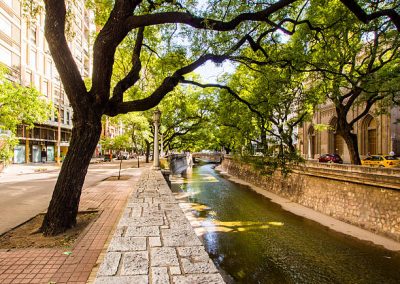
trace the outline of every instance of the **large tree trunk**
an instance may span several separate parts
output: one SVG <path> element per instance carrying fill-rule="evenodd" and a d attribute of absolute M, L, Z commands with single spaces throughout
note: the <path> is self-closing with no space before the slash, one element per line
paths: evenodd
<path fill-rule="evenodd" d="M 150 149 L 151 143 L 149 141 L 145 140 L 146 146 L 146 163 L 149 163 Z"/>
<path fill-rule="evenodd" d="M 266 130 L 264 126 L 261 126 L 261 143 L 263 150 L 262 148 L 262 153 L 265 154 L 267 153 L 268 147 L 266 136 Z"/>
<path fill-rule="evenodd" d="M 349 131 L 338 132 L 341 135 L 345 142 L 349 151 L 351 162 L 352 164 L 359 165 L 361 164 L 361 160 L 359 156 L 359 151 L 358 146 L 357 135 L 352 133 Z"/>
<path fill-rule="evenodd" d="M 52 197 L 49 207 L 40 230 L 47 236 L 59 234 L 76 225 L 76 220 L 82 188 L 90 161 L 100 137 L 101 131 L 101 117 L 93 118 L 91 122 L 83 123 L 79 121 L 74 121 L 74 126 L 72 130 L 72 135 L 69 150 L 63 163 Z"/>

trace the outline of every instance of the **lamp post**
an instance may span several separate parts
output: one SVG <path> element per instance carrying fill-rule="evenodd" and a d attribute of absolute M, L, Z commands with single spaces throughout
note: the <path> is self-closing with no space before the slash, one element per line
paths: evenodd
<path fill-rule="evenodd" d="M 57 140 L 57 158 L 56 162 L 59 167 L 60 165 L 60 153 L 61 135 L 61 118 L 60 113 L 61 109 L 60 106 L 60 102 L 59 100 L 58 113 L 57 117 L 58 119 L 58 123 Z"/>
<path fill-rule="evenodd" d="M 154 130 L 154 143 L 153 162 L 153 169 L 156 170 L 160 170 L 159 157 L 158 137 L 158 128 L 160 120 L 161 115 L 161 111 L 157 108 L 154 112 L 153 114 Z"/>

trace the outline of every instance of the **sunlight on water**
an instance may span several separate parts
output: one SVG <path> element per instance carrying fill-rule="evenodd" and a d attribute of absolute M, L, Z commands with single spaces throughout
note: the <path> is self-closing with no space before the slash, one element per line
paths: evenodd
<path fill-rule="evenodd" d="M 203 239 L 206 249 L 217 265 L 231 277 L 227 282 L 238 283 L 384 283 L 400 283 L 400 253 L 386 250 L 382 248 L 333 231 L 321 225 L 283 210 L 280 206 L 255 193 L 244 186 L 233 183 L 221 177 L 213 170 L 210 164 L 193 169 L 186 178 L 174 183 L 172 187 L 181 206 L 196 232 Z"/>

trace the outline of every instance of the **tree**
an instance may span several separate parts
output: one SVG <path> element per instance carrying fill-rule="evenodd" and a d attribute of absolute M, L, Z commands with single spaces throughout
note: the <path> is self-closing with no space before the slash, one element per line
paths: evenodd
<path fill-rule="evenodd" d="M 305 1 L 282 0 L 267 4 L 251 4 L 241 1 L 210 1 L 210 5 L 202 8 L 193 1 L 161 1 L 121 0 L 101 2 L 112 4 L 103 18 L 105 22 L 95 40 L 93 50 L 93 71 L 91 88 L 87 90 L 67 43 L 66 36 L 66 6 L 64 0 L 44 0 L 46 16 L 45 25 L 45 35 L 54 61 L 69 100 L 74 111 L 72 136 L 69 151 L 62 166 L 47 213 L 40 230 L 46 235 L 52 235 L 62 232 L 76 224 L 76 219 L 82 187 L 89 163 L 101 134 L 101 119 L 103 115 L 113 116 L 134 111 L 144 111 L 155 106 L 184 79 L 185 75 L 191 72 L 206 61 L 211 60 L 219 63 L 228 58 L 245 43 L 246 35 L 253 30 L 268 34 L 268 30 L 284 19 L 288 12 L 299 7 Z M 174 68 L 166 71 L 166 75 L 157 79 L 155 86 L 150 85 L 148 92 L 140 93 L 132 100 L 124 100 L 124 93 L 139 83 L 142 67 L 141 55 L 143 47 L 152 49 L 152 44 L 158 48 L 160 57 L 168 58 L 175 63 Z M 113 86 L 112 78 L 115 55 L 117 48 L 124 40 L 134 37 L 130 63 L 128 72 Z"/>
<path fill-rule="evenodd" d="M 0 135 L 0 160 L 7 161 L 12 157 L 13 151 L 13 147 L 19 142 L 15 137 L 17 125 L 22 124 L 26 125 L 28 129 L 34 127 L 34 123 L 42 123 L 49 119 L 52 109 L 52 104 L 46 101 L 45 97 L 34 88 L 22 86 L 9 80 L 11 74 L 7 68 L 0 68 Z M 9 130 L 7 134 L 1 133 L 1 130 Z"/>
<path fill-rule="evenodd" d="M 208 139 L 207 135 L 203 136 L 197 134 L 208 124 L 213 106 L 213 97 L 202 90 L 192 88 L 191 86 L 180 86 L 169 94 L 164 99 L 160 104 L 160 107 L 162 114 L 161 134 L 163 135 L 163 147 L 166 152 L 173 149 L 178 150 L 193 150 L 206 139 Z"/>
<path fill-rule="evenodd" d="M 400 36 L 391 23 L 385 20 L 378 20 L 368 25 L 363 25 L 359 22 L 342 6 L 334 1 L 324 1 L 324 8 L 318 5 L 312 7 L 308 13 L 312 13 L 311 24 L 316 25 L 330 27 L 329 29 L 322 29 L 318 39 L 310 35 L 310 31 L 295 35 L 294 39 L 301 42 L 301 47 L 297 44 L 297 48 L 304 50 L 304 59 L 308 66 L 303 70 L 309 74 L 308 81 L 323 93 L 329 101 L 333 103 L 336 111 L 337 122 L 333 129 L 344 139 L 349 151 L 352 164 L 361 164 L 358 147 L 357 134 L 353 132 L 354 126 L 358 121 L 365 117 L 378 102 L 388 97 L 393 98 L 398 96 L 400 89 L 399 85 L 400 81 L 399 65 L 400 61 Z M 356 106 L 358 110 L 358 114 L 352 118 L 350 114 Z"/>

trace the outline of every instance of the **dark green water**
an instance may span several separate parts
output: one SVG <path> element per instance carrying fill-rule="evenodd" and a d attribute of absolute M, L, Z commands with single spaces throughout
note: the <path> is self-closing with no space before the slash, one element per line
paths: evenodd
<path fill-rule="evenodd" d="M 205 165 L 196 168 L 183 180 L 183 184 L 173 184 L 172 189 L 193 205 L 193 213 L 206 232 L 203 237 L 206 248 L 216 264 L 230 276 L 233 283 L 383 283 L 400 283 L 400 252 L 394 252 L 334 231 L 317 223 L 283 210 L 280 206 L 254 192 L 247 187 L 228 181 L 214 171 L 212 165 Z"/>

